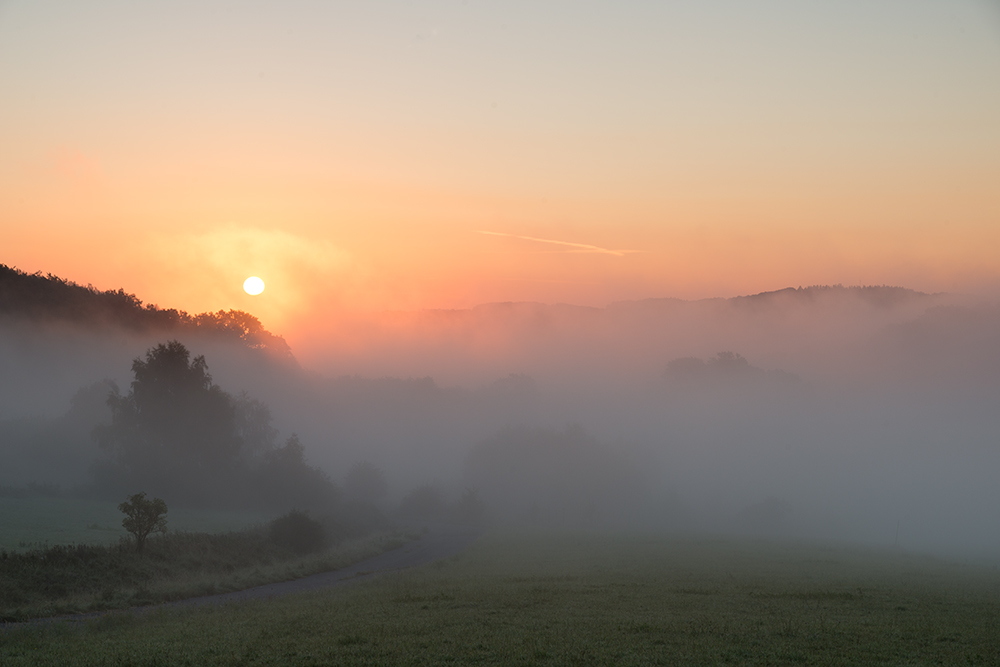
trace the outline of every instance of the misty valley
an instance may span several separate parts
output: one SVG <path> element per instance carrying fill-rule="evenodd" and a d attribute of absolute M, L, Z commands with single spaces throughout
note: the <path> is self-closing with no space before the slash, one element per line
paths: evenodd
<path fill-rule="evenodd" d="M 344 325 L 325 353 L 300 360 L 284 340 L 244 311 L 191 314 L 142 303 L 138 297 L 0 266 L 0 620 L 0 661 L 4 664 L 271 664 L 278 649 L 290 664 L 672 664 L 853 664 L 898 664 L 931 656 L 947 664 L 991 664 L 999 659 L 996 617 L 1000 556 L 1000 353 L 1000 307 L 968 297 L 885 287 L 813 286 L 729 299 L 634 301 L 595 308 L 527 303 L 490 304 L 467 310 L 388 313 Z M 361 578 L 346 586 L 196 608 L 161 605 L 338 571 L 354 564 Z M 38 618 L 131 609 L 63 625 L 36 623 Z M 143 507 L 155 516 L 141 537 L 133 519 Z"/>

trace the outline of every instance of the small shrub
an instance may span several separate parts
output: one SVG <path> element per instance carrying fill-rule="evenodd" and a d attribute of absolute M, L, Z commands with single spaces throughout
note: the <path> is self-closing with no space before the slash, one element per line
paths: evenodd
<path fill-rule="evenodd" d="M 297 554 L 304 554 L 320 551 L 325 547 L 327 541 L 325 531 L 322 524 L 308 516 L 307 512 L 293 510 L 287 514 L 271 522 L 269 530 L 271 540 L 278 546 L 289 549 Z"/>

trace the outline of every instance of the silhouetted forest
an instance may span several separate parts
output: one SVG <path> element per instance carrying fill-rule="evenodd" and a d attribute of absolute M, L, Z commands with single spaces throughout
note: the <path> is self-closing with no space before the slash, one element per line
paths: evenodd
<path fill-rule="evenodd" d="M 155 345 L 132 363 L 133 380 L 126 394 L 119 391 L 118 383 L 108 378 L 81 388 L 70 399 L 70 410 L 57 418 L 30 417 L 0 420 L 0 442 L 8 480 L 46 480 L 11 492 L 58 494 L 68 491 L 113 499 L 141 489 L 186 505 L 280 509 L 292 507 L 328 509 L 337 497 L 337 489 L 326 475 L 306 463 L 304 447 L 294 434 L 281 444 L 268 406 L 244 393 L 230 394 L 214 383 L 204 356 L 192 356 L 185 345 L 176 340 Z M 0 264 L 0 326 L 34 333 L 23 340 L 45 340 L 47 335 L 61 341 L 70 331 L 87 332 L 80 352 L 91 356 L 106 378 L 125 370 L 99 361 L 103 355 L 88 342 L 107 336 L 112 347 L 118 335 L 128 336 L 129 346 L 148 340 L 183 336 L 202 346 L 236 351 L 237 365 L 261 369 L 265 367 L 299 369 L 284 339 L 265 330 L 256 316 L 234 310 L 192 315 L 178 309 L 162 309 L 120 289 L 102 291 L 48 274 L 31 274 Z M 31 380 L 13 365 L 7 371 L 22 384 Z M 88 470 L 91 483 L 82 481 Z"/>
<path fill-rule="evenodd" d="M 139 333 L 158 332 L 175 335 L 186 333 L 240 343 L 247 348 L 265 351 L 271 356 L 292 361 L 292 352 L 284 339 L 265 330 L 258 319 L 249 313 L 233 310 L 192 315 L 182 310 L 160 308 L 153 304 L 145 304 L 136 296 L 121 289 L 101 291 L 90 285 L 83 286 L 51 274 L 28 273 L 0 264 L 0 318 L 46 323 L 62 323 L 88 327 L 114 326 Z"/>
<path fill-rule="evenodd" d="M 823 297 L 838 296 L 847 299 L 855 299 L 875 306 L 888 307 L 915 300 L 925 301 L 933 295 L 902 287 L 885 285 L 844 286 L 839 284 L 834 285 L 815 285 L 806 287 L 788 288 L 729 299 L 734 305 L 752 304 L 757 305 L 778 301 L 783 299 L 803 301 L 812 301 Z"/>
<path fill-rule="evenodd" d="M 148 490 L 151 494 L 180 499 L 190 505 L 274 508 L 292 507 L 328 509 L 337 497 L 337 489 L 324 474 L 306 463 L 303 447 L 294 433 L 279 447 L 267 406 L 245 395 L 233 396 L 214 383 L 204 356 L 192 357 L 186 347 L 175 340 L 154 347 L 131 364 L 134 377 L 128 394 L 123 395 L 113 386 L 106 400 L 111 410 L 111 423 L 97 425 L 92 431 L 104 454 L 94 467 L 98 493 L 116 497 L 131 489 Z"/>
<path fill-rule="evenodd" d="M 307 463 L 304 447 L 295 433 L 280 444 L 268 406 L 244 393 L 232 395 L 213 382 L 204 356 L 194 356 L 177 340 L 154 346 L 132 363 L 133 378 L 128 393 L 123 394 L 115 382 L 105 380 L 80 389 L 72 398 L 69 412 L 56 419 L 0 420 L 0 438 L 5 464 L 23 477 L 26 473 L 50 481 L 43 483 L 33 482 L 22 488 L 0 488 L 0 496 L 71 494 L 115 500 L 141 490 L 183 506 L 284 511 L 291 508 L 331 511 L 340 493 L 326 474 Z M 90 481 L 80 484 L 81 470 L 89 471 Z M 68 481 L 75 486 L 65 490 L 58 483 Z"/>

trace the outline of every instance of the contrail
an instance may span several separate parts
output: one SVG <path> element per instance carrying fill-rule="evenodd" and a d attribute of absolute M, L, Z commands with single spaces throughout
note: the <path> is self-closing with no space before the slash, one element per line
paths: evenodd
<path fill-rule="evenodd" d="M 585 244 L 555 240 L 490 231 L 482 230 L 477 230 L 478 233 L 490 235 L 501 236 L 537 242 L 553 244 L 565 246 L 576 249 L 577 252 L 587 252 L 607 254 L 618 256 L 623 256 L 628 253 L 639 252 L 628 250 L 615 250 L 603 248 L 597 246 Z"/>

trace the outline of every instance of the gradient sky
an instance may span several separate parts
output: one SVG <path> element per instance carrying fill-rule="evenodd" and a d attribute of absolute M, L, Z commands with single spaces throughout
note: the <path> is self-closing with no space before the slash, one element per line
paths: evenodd
<path fill-rule="evenodd" d="M 927 291 L 1000 292 L 1000 4 L 994 1 L 526 2 L 60 2 L 0 0 L 0 263 L 136 293 L 147 301 L 194 312 L 224 308 L 248 309 L 288 339 L 334 326 L 347 313 L 525 300 L 600 305 L 623 298 L 728 296 L 816 283 L 895 284 Z M 250 298 L 240 287 L 249 274 L 266 280 L 265 294 Z"/>

